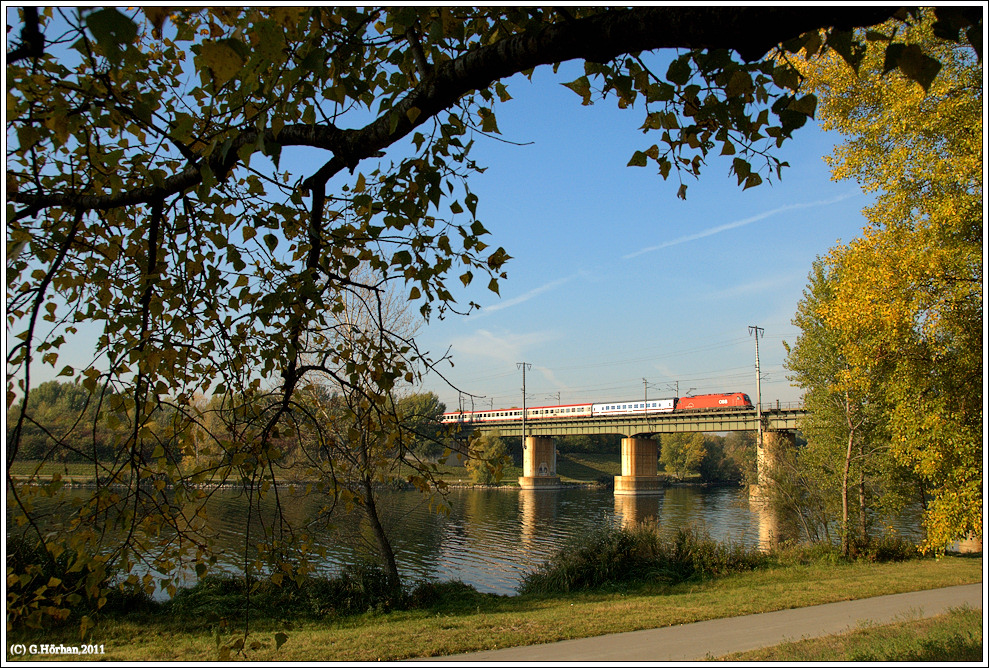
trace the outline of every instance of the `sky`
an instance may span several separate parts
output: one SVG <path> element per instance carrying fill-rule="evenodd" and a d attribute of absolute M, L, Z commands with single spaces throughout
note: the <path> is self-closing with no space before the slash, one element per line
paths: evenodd
<path fill-rule="evenodd" d="M 525 381 L 527 406 L 592 402 L 743 390 L 756 399 L 756 340 L 749 327 L 762 327 L 759 349 L 762 403 L 799 403 L 802 393 L 786 379 L 784 341 L 793 343 L 800 332 L 791 324 L 814 261 L 839 243 L 857 237 L 866 223 L 860 211 L 872 201 L 855 182 L 833 182 L 824 158 L 841 139 L 812 123 L 799 130 L 780 156 L 789 163 L 781 179 L 742 191 L 724 159 L 711 159 L 698 180 L 688 177 L 687 201 L 677 199 L 678 180 L 663 181 L 655 168 L 626 167 L 634 151 L 646 149 L 659 138 L 641 133 L 642 110 L 619 110 L 613 100 L 582 107 L 578 96 L 560 84 L 582 75 L 582 66 L 565 65 L 557 77 L 547 68 L 537 69 L 532 84 L 521 78 L 508 84 L 513 99 L 495 109 L 501 137 L 514 143 L 479 138 L 473 157 L 488 169 L 469 183 L 479 198 L 478 217 L 491 233 L 489 244 L 504 247 L 511 257 L 499 296 L 487 291 L 482 280 L 467 296 L 484 307 L 470 316 L 434 321 L 420 331 L 419 344 L 435 354 L 450 351 L 453 367 L 440 366 L 444 379 L 428 376 L 422 388 L 437 393 L 449 410 L 519 406 L 522 400 L 522 363 L 528 363 Z"/>
<path fill-rule="evenodd" d="M 841 242 L 858 236 L 866 222 L 860 211 L 872 201 L 854 182 L 833 182 L 824 158 L 841 138 L 821 132 L 813 122 L 800 129 L 779 155 L 789 163 L 781 179 L 743 191 L 729 172 L 729 161 L 712 155 L 698 180 L 687 177 L 687 201 L 677 199 L 678 179 L 663 180 L 654 167 L 627 167 L 633 152 L 658 143 L 658 137 L 641 133 L 643 109 L 620 110 L 613 99 L 582 107 L 579 95 L 561 85 L 583 74 L 582 64 L 568 63 L 555 76 L 549 67 L 537 68 L 531 82 L 520 75 L 506 82 L 513 99 L 495 107 L 501 139 L 478 137 L 472 156 L 487 171 L 471 178 L 470 189 L 479 196 L 478 217 L 491 233 L 487 240 L 492 249 L 503 246 L 511 257 L 498 295 L 486 290 L 486 278 L 456 294 L 462 306 L 472 300 L 483 307 L 471 315 L 434 319 L 418 331 L 419 347 L 439 357 L 449 352 L 453 367 L 444 362 L 417 390 L 435 392 L 449 410 L 509 407 L 522 405 L 522 363 L 526 363 L 526 404 L 536 406 L 743 391 L 756 400 L 755 339 L 749 327 L 760 327 L 761 394 L 763 403 L 798 403 L 802 392 L 786 380 L 784 341 L 795 342 L 799 332 L 791 323 L 814 260 Z"/>

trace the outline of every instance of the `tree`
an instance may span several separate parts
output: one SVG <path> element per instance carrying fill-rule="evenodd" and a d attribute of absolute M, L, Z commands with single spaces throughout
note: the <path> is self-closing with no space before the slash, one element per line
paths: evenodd
<path fill-rule="evenodd" d="M 742 481 L 744 477 L 745 458 L 743 453 L 729 449 L 726 437 L 704 433 L 705 445 L 705 454 L 700 464 L 698 471 L 703 482 L 718 483 L 737 483 Z"/>
<path fill-rule="evenodd" d="M 425 393 L 414 393 L 398 399 L 397 412 L 409 435 L 408 449 L 417 456 L 434 459 L 443 453 L 446 446 L 443 441 L 443 426 L 440 422 L 441 416 L 447 409 L 434 392 Z"/>
<path fill-rule="evenodd" d="M 134 529 L 115 555 L 145 554 L 137 539 L 170 527 L 183 537 L 189 530 L 168 494 L 195 500 L 203 480 L 236 480 L 252 495 L 279 494 L 274 472 L 284 461 L 281 439 L 313 422 L 299 391 L 324 374 L 344 386 L 355 421 L 351 427 L 373 431 L 337 442 L 394 454 L 403 449 L 381 446 L 393 391 L 399 383 L 412 383 L 440 360 L 377 320 L 379 331 L 336 338 L 314 358 L 308 336 L 334 328 L 353 295 L 394 285 L 425 319 L 471 309 L 456 303 L 448 283 L 484 281 L 492 291 L 504 280 L 508 251 L 490 248 L 468 177 L 481 168 L 469 156 L 474 140 L 498 131 L 494 107 L 511 96 L 502 80 L 540 66 L 581 58 L 586 74 L 567 84 L 586 104 L 602 96 L 645 111 L 644 129 L 658 134 L 658 141 L 631 156 L 630 165 L 654 164 L 663 177 L 696 177 L 713 149 L 732 156 L 732 172 L 744 188 L 778 176 L 784 164 L 772 154 L 814 113 L 815 97 L 800 92 L 800 78 L 784 53 L 838 51 L 854 63 L 860 43 L 848 31 L 890 18 L 894 8 L 512 8 L 496 10 L 455 7 L 280 7 L 247 9 L 85 8 L 19 9 L 20 37 L 7 54 L 7 309 L 13 344 L 8 351 L 8 408 L 19 398 L 30 406 L 32 366 L 40 361 L 79 381 L 90 392 L 111 396 L 123 438 L 115 445 L 132 486 L 109 503 L 125 509 Z M 191 427 L 173 426 L 189 446 L 205 433 L 216 456 L 188 472 L 153 447 L 156 416 L 169 408 Z M 208 565 L 209 547 L 193 537 L 170 544 L 154 565 L 168 573 L 187 552 L 198 568 Z M 92 364 L 74 369 L 58 359 L 82 327 L 95 328 L 99 337 Z M 196 402 L 204 395 L 218 397 L 236 419 L 221 434 L 204 429 Z M 981 14 L 948 7 L 956 36 L 981 34 Z M 9 434 L 6 464 L 18 457 L 25 420 L 22 413 Z M 107 559 L 90 543 L 69 545 L 86 564 Z M 666 63 L 647 53 L 660 48 L 685 49 Z M 890 61 L 910 73 L 910 59 L 890 48 Z M 261 548 L 273 554 L 276 535 L 268 534 Z M 359 266 L 370 269 L 366 283 L 352 274 Z M 15 493 L 14 506 L 29 514 Z"/>
<path fill-rule="evenodd" d="M 837 517 L 842 553 L 849 555 L 853 536 L 863 541 L 867 539 L 870 518 L 881 505 L 887 515 L 902 508 L 902 496 L 893 493 L 888 483 L 895 478 L 896 465 L 889 455 L 887 427 L 890 408 L 877 385 L 871 381 L 876 369 L 864 369 L 851 363 L 843 352 L 852 343 L 845 332 L 831 327 L 820 314 L 834 303 L 837 284 L 841 281 L 840 269 L 818 260 L 814 265 L 793 323 L 802 332 L 793 346 L 783 343 L 787 349 L 786 368 L 792 372 L 787 378 L 805 390 L 802 401 L 809 414 L 800 424 L 809 442 L 780 472 L 790 480 L 786 484 L 777 479 L 778 487 L 797 486 L 801 490 L 774 497 L 781 511 L 799 513 L 807 536 L 829 535 L 828 526 Z M 857 491 L 857 522 L 852 521 L 852 495 Z M 793 500 L 799 498 L 806 508 L 795 507 Z M 824 525 L 820 531 L 807 529 L 809 525 Z"/>
<path fill-rule="evenodd" d="M 862 371 L 845 386 L 862 389 L 877 382 L 890 410 L 891 453 L 918 476 L 932 495 L 925 514 L 926 549 L 941 551 L 955 539 L 982 532 L 982 331 L 983 156 L 981 52 L 943 38 L 945 25 L 933 11 L 911 26 L 890 23 L 873 28 L 857 75 L 835 59 L 819 59 L 802 67 L 809 89 L 820 95 L 823 127 L 841 132 L 847 139 L 829 159 L 835 179 L 853 178 L 876 195 L 876 203 L 863 211 L 871 223 L 861 238 L 837 247 L 827 260 L 838 272 L 833 298 L 819 312 L 825 324 L 842 335 L 842 354 L 850 366 Z M 925 86 L 893 73 L 887 77 L 885 56 L 892 48 L 910 57 Z"/>
<path fill-rule="evenodd" d="M 507 447 L 502 440 L 498 430 L 484 432 L 472 440 L 469 446 L 469 454 L 465 465 L 473 482 L 477 484 L 491 484 L 500 480 L 504 466 L 511 463 Z"/>
<path fill-rule="evenodd" d="M 666 471 L 681 477 L 691 474 L 699 473 L 707 453 L 707 449 L 704 433 L 698 432 L 694 433 L 675 433 L 662 435 L 660 441 L 660 462 Z"/>

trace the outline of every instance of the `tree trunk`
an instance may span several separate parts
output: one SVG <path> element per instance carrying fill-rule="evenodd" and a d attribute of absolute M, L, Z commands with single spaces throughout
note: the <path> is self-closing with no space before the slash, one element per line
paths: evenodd
<path fill-rule="evenodd" d="M 841 547 L 842 555 L 847 557 L 850 553 L 849 534 L 849 482 L 851 455 L 853 450 L 854 434 L 854 428 L 850 428 L 849 432 L 842 477 L 842 511 L 841 534 Z"/>
<path fill-rule="evenodd" d="M 865 477 L 864 444 L 860 441 L 858 454 L 860 462 L 859 479 L 859 536 L 862 541 L 865 541 L 867 537 L 867 517 L 866 498 Z"/>
<path fill-rule="evenodd" d="M 393 550 L 387 535 L 381 523 L 377 512 L 372 482 L 367 475 L 361 477 L 361 483 L 363 490 L 363 506 L 371 526 L 377 545 L 380 557 L 390 586 L 396 591 L 401 588 L 401 580 Z"/>

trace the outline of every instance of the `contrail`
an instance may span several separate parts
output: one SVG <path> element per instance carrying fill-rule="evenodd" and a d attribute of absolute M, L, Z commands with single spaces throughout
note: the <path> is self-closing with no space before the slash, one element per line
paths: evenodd
<path fill-rule="evenodd" d="M 493 312 L 519 304 L 529 300 L 539 295 L 562 285 L 576 278 L 580 274 L 573 274 L 573 275 L 555 280 L 533 289 L 517 297 L 485 307 L 482 310 L 478 315 Z"/>
<path fill-rule="evenodd" d="M 820 201 L 787 205 L 746 218 L 688 235 L 684 236 L 636 251 L 623 256 L 622 260 L 627 260 L 643 254 L 703 238 L 725 231 L 750 224 L 786 211 L 830 205 L 844 200 L 857 194 L 851 192 L 832 199 Z"/>

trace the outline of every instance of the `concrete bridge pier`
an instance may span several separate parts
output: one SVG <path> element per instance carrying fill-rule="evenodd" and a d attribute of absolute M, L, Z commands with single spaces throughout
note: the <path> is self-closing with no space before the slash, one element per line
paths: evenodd
<path fill-rule="evenodd" d="M 763 435 L 763 443 L 761 448 L 757 448 L 757 458 L 758 484 L 750 487 L 750 497 L 754 500 L 763 500 L 767 485 L 772 484 L 772 471 L 777 465 L 782 454 L 787 450 L 793 450 L 796 446 L 796 436 L 794 432 L 788 431 L 765 431 Z"/>
<path fill-rule="evenodd" d="M 524 438 L 523 451 L 523 476 L 519 478 L 519 484 L 522 489 L 555 489 L 561 486 L 556 470 L 556 449 L 551 437 L 529 436 Z"/>
<path fill-rule="evenodd" d="M 614 478 L 614 495 L 645 495 L 660 494 L 662 490 L 661 479 L 658 475 L 658 445 L 655 439 L 628 437 L 622 439 L 621 448 L 621 457 L 622 475 Z"/>

